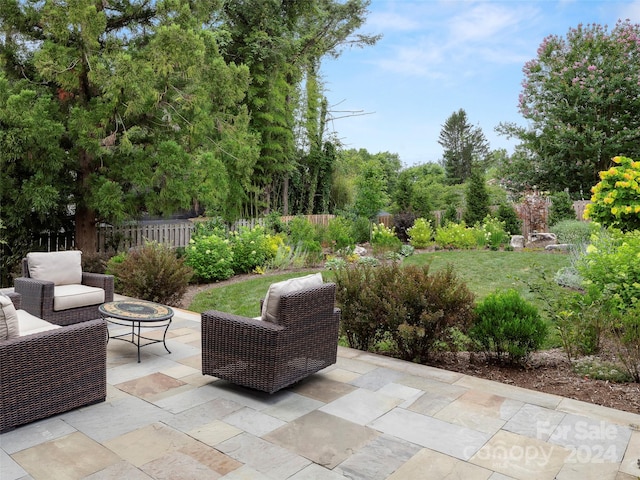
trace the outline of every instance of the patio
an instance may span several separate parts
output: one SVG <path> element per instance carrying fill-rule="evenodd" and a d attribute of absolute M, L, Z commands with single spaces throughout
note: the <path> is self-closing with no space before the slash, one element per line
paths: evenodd
<path fill-rule="evenodd" d="M 107 401 L 24 426 L 0 435 L 0 476 L 3 480 L 26 479 L 296 479 L 492 479 L 566 479 L 631 480 L 640 476 L 640 415 L 617 410 L 340 347 L 338 363 L 298 384 L 270 396 L 202 375 L 200 368 L 200 315 L 177 309 L 167 340 L 171 355 L 159 343 L 142 349 L 140 364 L 133 344 L 111 340 L 108 346 Z"/>

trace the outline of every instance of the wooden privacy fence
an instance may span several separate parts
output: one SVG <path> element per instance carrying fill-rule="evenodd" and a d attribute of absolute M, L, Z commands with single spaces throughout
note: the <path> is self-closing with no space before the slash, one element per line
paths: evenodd
<path fill-rule="evenodd" d="M 131 248 L 143 245 L 145 241 L 153 241 L 175 247 L 186 247 L 189 243 L 197 222 L 203 219 L 189 219 L 179 220 L 132 222 L 128 224 L 116 226 L 101 223 L 97 228 L 97 238 L 98 252 L 110 252 L 127 250 Z M 542 231 L 548 229 L 546 224 L 548 203 L 543 201 L 542 210 L 534 214 L 520 204 L 515 206 L 523 223 L 522 233 L 526 237 L 535 230 Z M 42 250 L 51 251 L 74 249 L 73 231 L 66 232 L 50 232 L 39 235 L 37 241 Z M 242 227 L 251 228 L 264 223 L 264 219 L 249 219 L 236 221 L 230 229 L 236 230 Z M 312 223 L 327 226 L 334 215 L 326 214 L 322 215 L 310 215 L 302 216 Z M 582 220 L 585 207 L 590 201 L 575 201 L 573 205 L 577 219 Z M 390 214 L 378 217 L 377 221 L 389 227 L 393 226 L 393 218 Z M 282 216 L 281 220 L 285 223 L 299 216 Z M 542 225 L 540 218 L 545 219 Z M 442 212 L 434 212 L 437 216 Z"/>
<path fill-rule="evenodd" d="M 145 241 L 153 241 L 175 247 L 187 247 L 198 222 L 204 221 L 204 219 L 190 219 L 188 220 L 149 221 L 137 223 L 133 222 L 125 225 L 116 226 L 105 224 L 99 225 L 97 229 L 97 238 L 98 252 L 121 251 L 143 245 Z M 285 223 L 297 217 L 304 217 L 312 223 L 327 226 L 329 222 L 335 215 L 325 214 L 321 215 L 282 216 L 281 220 Z M 238 220 L 231 226 L 230 230 L 237 230 L 241 228 L 253 228 L 264 223 L 264 218 L 250 219 Z"/>

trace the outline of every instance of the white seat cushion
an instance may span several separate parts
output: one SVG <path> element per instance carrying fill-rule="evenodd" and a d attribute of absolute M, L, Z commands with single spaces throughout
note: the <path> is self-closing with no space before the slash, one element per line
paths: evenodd
<path fill-rule="evenodd" d="M 31 252 L 27 254 L 27 260 L 30 277 L 40 280 L 52 281 L 56 285 L 82 284 L 81 251 L 74 251 L 50 252 Z"/>
<path fill-rule="evenodd" d="M 22 336 L 61 328 L 61 326 L 47 322 L 47 321 L 40 319 L 23 310 L 17 310 L 17 315 L 19 327 L 19 335 Z"/>
<path fill-rule="evenodd" d="M 105 299 L 105 293 L 103 289 L 84 285 L 75 284 L 71 285 L 62 285 L 54 287 L 54 303 L 53 307 L 54 311 L 58 311 L 104 303 Z"/>
<path fill-rule="evenodd" d="M 262 311 L 262 319 L 269 322 L 277 323 L 277 316 L 280 299 L 282 295 L 303 289 L 321 286 L 323 281 L 321 273 L 316 273 L 271 284 L 264 301 Z"/>
<path fill-rule="evenodd" d="M 0 294 L 0 340 L 15 338 L 19 336 L 19 332 L 18 319 L 15 307 L 10 298 L 4 295 Z"/>

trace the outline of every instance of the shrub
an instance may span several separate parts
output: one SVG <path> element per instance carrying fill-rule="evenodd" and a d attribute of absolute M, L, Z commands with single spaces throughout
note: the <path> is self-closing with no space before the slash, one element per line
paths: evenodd
<path fill-rule="evenodd" d="M 450 223 L 458 223 L 460 220 L 457 207 L 453 204 L 449 204 L 445 210 L 443 215 L 441 219 L 440 226 L 444 226 Z"/>
<path fill-rule="evenodd" d="M 199 236 L 190 240 L 190 244 L 186 248 L 185 263 L 193 268 L 194 273 L 200 281 L 208 282 L 228 279 L 234 274 L 233 265 L 233 255 L 229 240 L 214 234 Z"/>
<path fill-rule="evenodd" d="M 257 226 L 252 229 L 242 227 L 239 232 L 233 232 L 230 236 L 231 247 L 233 254 L 232 266 L 234 273 L 247 273 L 252 271 L 258 267 L 264 267 L 276 253 L 270 248 L 270 238 L 263 227 Z"/>
<path fill-rule="evenodd" d="M 576 220 L 576 215 L 571 198 L 568 192 L 556 192 L 550 196 L 551 202 L 548 211 L 548 225 L 553 226 L 562 221 L 569 220 Z"/>
<path fill-rule="evenodd" d="M 345 336 L 350 347 L 366 351 L 370 350 L 375 343 L 382 338 L 384 332 L 382 318 L 382 304 L 379 300 L 379 288 L 377 280 L 377 267 L 366 265 L 358 265 L 346 266 L 346 261 L 344 266 L 335 265 L 336 300 L 341 310 L 341 321 L 340 326 L 341 334 Z"/>
<path fill-rule="evenodd" d="M 352 247 L 356 244 L 352 235 L 352 222 L 343 216 L 337 216 L 330 220 L 325 234 L 327 238 L 326 238 L 331 247 L 334 252 L 348 247 Z"/>
<path fill-rule="evenodd" d="M 553 225 L 551 231 L 556 234 L 558 243 L 562 243 L 571 244 L 580 247 L 581 245 L 589 243 L 590 236 L 593 228 L 593 224 L 584 221 L 574 220 L 563 220 Z"/>
<path fill-rule="evenodd" d="M 632 308 L 627 309 L 619 318 L 613 330 L 618 356 L 626 371 L 633 379 L 636 382 L 640 382 L 640 302 Z"/>
<path fill-rule="evenodd" d="M 114 260 L 110 261 L 109 267 L 118 279 L 117 283 L 122 294 L 144 300 L 165 304 L 174 305 L 179 302 L 185 292 L 193 273 L 192 269 L 184 264 L 184 259 L 178 259 L 172 250 L 165 245 L 153 242 L 148 242 L 142 247 L 132 250 L 126 254 L 121 262 Z"/>
<path fill-rule="evenodd" d="M 414 266 L 404 268 L 394 267 L 399 275 L 396 282 L 387 284 L 386 295 L 380 297 L 387 314 L 386 322 L 390 333 L 396 344 L 400 357 L 407 360 L 423 363 L 427 361 L 431 352 L 443 343 L 451 345 L 454 339 L 451 335 L 453 331 L 467 331 L 473 320 L 474 296 L 450 265 L 433 273 L 429 273 L 429 265 L 420 267 Z"/>
<path fill-rule="evenodd" d="M 425 248 L 431 245 L 433 237 L 433 230 L 430 223 L 423 218 L 417 218 L 414 223 L 407 231 L 409 237 L 409 241 L 412 246 L 416 248 Z"/>
<path fill-rule="evenodd" d="M 415 223 L 416 217 L 412 212 L 404 212 L 393 215 L 393 221 L 394 229 L 398 238 L 403 242 L 408 242 L 410 237 L 409 230 Z"/>
<path fill-rule="evenodd" d="M 305 217 L 295 217 L 287 223 L 289 242 L 290 246 L 295 250 L 302 253 L 302 251 L 310 264 L 322 257 L 322 247 L 314 225 Z"/>
<path fill-rule="evenodd" d="M 585 208 L 584 217 L 589 218 L 607 227 L 611 226 L 625 231 L 640 230 L 640 161 L 635 161 L 626 157 L 619 156 L 612 159 L 618 165 L 600 173 L 601 181 L 592 188 L 591 202 Z"/>
<path fill-rule="evenodd" d="M 509 242 L 510 238 L 505 228 L 505 224 L 499 220 L 488 215 L 484 220 L 482 225 L 479 229 L 482 236 L 481 245 L 486 245 L 492 250 L 497 250 L 504 244 Z"/>
<path fill-rule="evenodd" d="M 475 247 L 477 244 L 477 240 L 472 228 L 467 228 L 464 222 L 458 223 L 449 223 L 446 225 L 437 229 L 435 235 L 435 241 L 441 248 L 456 249 L 469 249 Z"/>
<path fill-rule="evenodd" d="M 518 216 L 517 212 L 513 206 L 509 204 L 501 203 L 498 208 L 496 212 L 496 216 L 500 221 L 504 222 L 505 230 L 511 235 L 522 235 L 522 220 Z"/>
<path fill-rule="evenodd" d="M 308 265 L 308 254 L 300 244 L 292 249 L 291 245 L 279 244 L 276 252 L 272 259 L 268 262 L 268 267 L 276 270 L 290 268 L 290 267 L 297 268 L 301 268 Z"/>
<path fill-rule="evenodd" d="M 93 252 L 95 253 L 87 252 L 83 252 L 82 257 L 82 271 L 86 272 L 104 274 L 106 269 L 107 263 L 111 256 L 111 255 L 107 253 Z"/>
<path fill-rule="evenodd" d="M 598 294 L 611 300 L 616 308 L 623 310 L 632 306 L 640 300 L 640 260 L 640 230 L 623 233 L 619 230 L 605 229 L 592 236 L 592 243 L 587 247 L 586 254 L 582 256 L 577 264 L 578 270 L 584 279 L 584 285 L 593 295 Z"/>
<path fill-rule="evenodd" d="M 384 338 L 392 340 L 399 354 L 404 359 L 425 362 L 435 346 L 448 341 L 449 332 L 455 327 L 466 330 L 471 322 L 473 314 L 473 295 L 454 272 L 451 265 L 431 275 L 428 266 L 412 266 L 404 268 L 394 263 L 374 267 L 370 265 L 358 264 L 336 270 L 337 299 L 342 311 L 342 331 L 351 347 L 370 350 L 376 342 Z"/>
<path fill-rule="evenodd" d="M 540 348 L 547 336 L 547 326 L 540 316 L 535 306 L 524 300 L 516 290 L 511 289 L 506 291 L 492 293 L 475 307 L 476 321 L 469 333 L 470 337 L 477 342 L 486 353 L 501 361 L 508 361 L 514 363 L 519 363 L 526 359 L 530 353 Z"/>
<path fill-rule="evenodd" d="M 375 252 L 379 253 L 390 252 L 398 252 L 403 244 L 395 234 L 394 229 L 386 227 L 383 223 L 379 224 L 373 224 L 372 228 L 371 241 L 372 246 Z"/>
<path fill-rule="evenodd" d="M 595 298 L 588 294 L 571 292 L 567 294 L 558 296 L 555 301 L 557 306 L 553 321 L 562 343 L 563 348 L 569 360 L 579 355 L 589 355 L 599 352 L 602 338 L 611 325 L 613 319 L 607 300 L 600 297 Z"/>
<path fill-rule="evenodd" d="M 365 243 L 370 241 L 371 231 L 371 222 L 365 217 L 356 217 L 352 223 L 352 237 L 355 243 Z"/>

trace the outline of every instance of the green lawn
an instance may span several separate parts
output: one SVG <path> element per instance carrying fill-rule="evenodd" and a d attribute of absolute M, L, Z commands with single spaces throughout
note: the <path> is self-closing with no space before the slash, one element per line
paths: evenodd
<path fill-rule="evenodd" d="M 423 265 L 430 262 L 432 270 L 436 270 L 450 263 L 480 300 L 496 289 L 516 288 L 527 299 L 542 307 L 529 293 L 525 283 L 521 279 L 533 279 L 536 275 L 536 265 L 543 269 L 549 278 L 553 278 L 553 274 L 561 268 L 569 264 L 569 255 L 561 253 L 551 253 L 540 251 L 517 251 L 512 252 L 481 250 L 469 250 L 467 251 L 440 251 L 417 254 L 407 258 L 405 264 Z M 250 317 L 259 316 L 260 301 L 266 293 L 270 283 L 311 273 L 314 270 L 273 275 L 257 275 L 247 280 L 218 287 L 197 294 L 189 308 L 191 311 L 200 312 L 213 309 Z M 325 279 L 330 280 L 332 275 L 330 271 L 322 271 Z"/>

